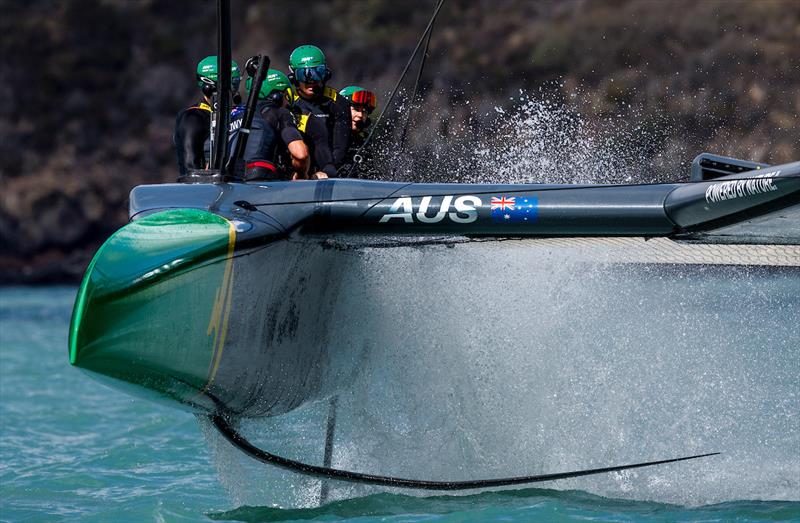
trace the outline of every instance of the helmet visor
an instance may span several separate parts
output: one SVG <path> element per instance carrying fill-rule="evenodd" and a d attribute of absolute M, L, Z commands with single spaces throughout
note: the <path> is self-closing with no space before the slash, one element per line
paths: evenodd
<path fill-rule="evenodd" d="M 327 67 L 324 65 L 318 65 L 320 66 L 301 68 L 294 71 L 296 80 L 304 84 L 310 81 L 322 82 L 326 79 Z"/>
<path fill-rule="evenodd" d="M 216 92 L 217 80 L 206 76 L 198 76 L 197 77 L 199 81 L 206 85 L 210 87 Z M 240 85 L 241 77 L 232 77 L 231 82 L 231 87 L 233 91 L 238 91 Z"/>
<path fill-rule="evenodd" d="M 357 91 L 352 94 L 351 104 L 355 106 L 364 106 L 368 108 L 369 112 L 371 112 L 375 109 L 377 104 L 375 95 L 373 92 L 366 90 L 360 90 L 362 91 Z"/>

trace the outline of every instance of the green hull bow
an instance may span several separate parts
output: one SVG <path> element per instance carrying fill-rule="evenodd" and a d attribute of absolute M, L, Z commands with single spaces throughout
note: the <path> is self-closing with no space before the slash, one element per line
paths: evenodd
<path fill-rule="evenodd" d="M 215 214 L 196 209 L 177 209 L 156 213 L 130 223 L 111 236 L 100 249 L 90 264 L 78 294 L 71 324 L 69 341 L 70 363 L 103 377 L 113 378 L 117 388 L 121 382 L 132 385 L 132 390 L 152 398 L 172 399 L 187 405 L 206 409 L 213 408 L 206 393 L 213 383 L 225 345 L 231 306 L 235 229 L 229 221 Z"/>

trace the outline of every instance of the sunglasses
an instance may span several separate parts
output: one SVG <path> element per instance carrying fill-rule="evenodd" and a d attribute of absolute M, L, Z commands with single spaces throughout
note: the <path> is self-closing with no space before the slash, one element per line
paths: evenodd
<path fill-rule="evenodd" d="M 323 82 L 327 77 L 327 66 L 323 65 L 312 67 L 308 67 L 295 70 L 294 75 L 298 82 L 305 83 L 310 81 Z"/>

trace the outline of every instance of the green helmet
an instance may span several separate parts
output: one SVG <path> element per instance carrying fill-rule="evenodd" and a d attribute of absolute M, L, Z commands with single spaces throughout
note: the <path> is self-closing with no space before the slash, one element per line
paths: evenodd
<path fill-rule="evenodd" d="M 218 78 L 217 55 L 212 55 L 204 58 L 198 63 L 196 71 L 197 84 L 201 89 L 205 85 L 215 85 Z M 238 64 L 232 60 L 231 67 L 231 81 L 233 90 L 238 90 L 241 79 L 241 75 Z"/>
<path fill-rule="evenodd" d="M 339 94 L 352 101 L 352 94 L 357 91 L 366 90 L 362 87 L 358 86 L 347 86 L 340 90 Z"/>
<path fill-rule="evenodd" d="M 296 48 L 291 54 L 289 60 L 289 64 L 290 70 L 294 71 L 298 69 L 319 66 L 325 66 L 327 65 L 325 56 L 321 49 L 313 45 L 303 45 Z"/>
<path fill-rule="evenodd" d="M 280 71 L 272 69 L 269 69 L 266 77 L 261 86 L 258 97 L 260 99 L 266 99 L 274 91 L 278 91 L 282 93 L 287 89 L 291 89 L 291 85 L 286 75 Z M 249 95 L 252 85 L 252 78 L 248 78 L 246 82 L 246 89 Z"/>

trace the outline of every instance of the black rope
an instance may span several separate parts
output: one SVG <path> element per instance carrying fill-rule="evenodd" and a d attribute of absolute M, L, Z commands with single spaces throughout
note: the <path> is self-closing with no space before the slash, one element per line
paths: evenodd
<path fill-rule="evenodd" d="M 411 116 L 417 96 L 419 84 L 423 73 L 425 63 L 428 56 L 428 52 L 433 30 L 433 26 L 432 23 L 428 32 L 424 50 L 420 60 L 420 63 L 411 96 L 410 101 L 409 109 L 407 113 L 404 126 L 401 134 L 398 151 L 398 156 L 402 154 L 407 134 L 411 120 Z"/>
<path fill-rule="evenodd" d="M 717 455 L 720 453 L 710 453 L 663 460 L 565 472 L 504 478 L 461 481 L 441 481 L 419 480 L 369 474 L 307 464 L 270 453 L 251 444 L 245 437 L 235 430 L 223 415 L 210 416 L 211 421 L 220 433 L 239 450 L 260 462 L 309 476 L 347 481 L 347 482 L 418 489 L 448 491 L 507 486 L 557 480 L 620 471 L 671 463 Z"/>
<path fill-rule="evenodd" d="M 354 158 L 360 158 L 361 153 L 371 140 L 376 130 L 384 115 L 390 106 L 397 92 L 402 81 L 407 73 L 424 41 L 428 35 L 439 12 L 445 0 L 439 0 L 430 20 L 418 42 L 409 60 L 403 70 L 390 95 L 384 107 L 373 125 L 364 142 L 354 154 Z M 345 177 L 350 177 L 358 162 L 354 161 L 350 166 Z"/>

